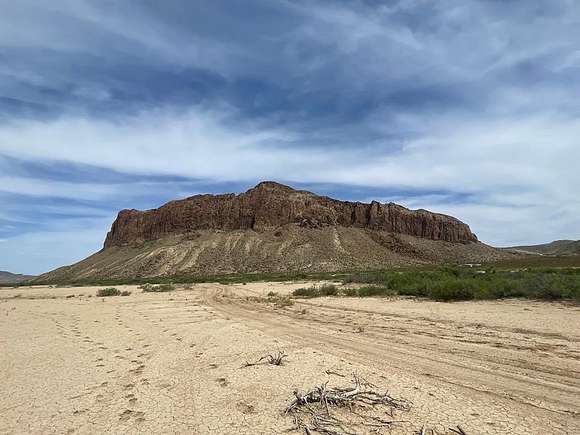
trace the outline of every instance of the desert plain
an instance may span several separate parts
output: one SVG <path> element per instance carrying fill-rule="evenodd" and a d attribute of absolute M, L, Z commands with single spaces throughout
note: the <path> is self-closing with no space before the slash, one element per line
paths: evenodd
<path fill-rule="evenodd" d="M 410 410 L 379 417 L 394 421 L 388 428 L 368 427 L 368 433 L 413 434 L 521 434 L 580 434 L 580 306 L 568 303 L 521 300 L 477 301 L 446 303 L 404 298 L 351 298 L 283 299 L 295 289 L 306 285 L 298 282 L 239 284 L 197 284 L 165 293 L 144 293 L 135 286 L 117 286 L 132 293 L 128 297 L 95 297 L 98 287 L 72 287 L 54 288 L 43 286 L 0 289 L 0 434 L 124 433 L 261 434 L 297 433 L 292 416 L 283 413 L 294 397 L 293 390 L 305 391 L 328 381 L 328 385 L 347 384 L 354 373 L 393 396 L 411 402 Z M 281 366 L 262 364 L 244 367 L 245 363 L 279 351 L 288 355 Z"/>

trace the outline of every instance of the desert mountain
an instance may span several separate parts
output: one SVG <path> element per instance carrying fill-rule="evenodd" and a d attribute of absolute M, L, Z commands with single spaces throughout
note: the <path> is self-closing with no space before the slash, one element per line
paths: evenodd
<path fill-rule="evenodd" d="M 108 278 L 136 278 L 190 274 L 199 275 L 238 272 L 317 271 L 374 269 L 405 265 L 492 260 L 508 255 L 479 242 L 468 226 L 455 218 L 422 210 L 411 210 L 392 203 L 383 204 L 375 201 L 368 203 L 341 201 L 271 182 L 264 182 L 241 194 L 201 195 L 170 202 L 157 209 L 145 211 L 125 210 L 120 212 L 107 236 L 102 250 L 76 264 L 58 269 L 41 276 L 40 280 L 57 281 Z"/>
<path fill-rule="evenodd" d="M 11 273 L 6 271 L 0 271 L 0 284 L 15 284 L 23 282 L 34 278 L 34 276 L 18 274 Z"/>
<path fill-rule="evenodd" d="M 505 248 L 505 250 L 518 253 L 540 255 L 559 256 L 580 255 L 580 240 L 559 240 L 550 243 L 537 245 L 524 246 L 520 246 Z"/>

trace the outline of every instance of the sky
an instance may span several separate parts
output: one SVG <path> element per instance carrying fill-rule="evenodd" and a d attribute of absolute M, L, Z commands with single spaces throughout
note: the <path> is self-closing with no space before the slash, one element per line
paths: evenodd
<path fill-rule="evenodd" d="M 295 0 L 57 0 L 0 0 L 0 270 L 36 274 L 75 262 L 102 248 L 105 234 L 121 208 L 153 209 L 168 201 L 201 193 L 242 192 L 263 180 L 272 180 L 345 200 L 393 202 L 453 215 L 468 223 L 481 240 L 495 246 L 541 243 L 557 239 L 580 239 L 580 3 L 576 0 L 337 0 L 317 1 Z"/>

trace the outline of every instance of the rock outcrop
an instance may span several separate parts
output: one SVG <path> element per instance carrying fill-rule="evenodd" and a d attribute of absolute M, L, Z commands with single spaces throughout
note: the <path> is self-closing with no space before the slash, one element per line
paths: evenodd
<path fill-rule="evenodd" d="M 302 272 L 319 272 L 386 269 L 396 267 L 445 263 L 486 262 L 504 258 L 508 254 L 479 242 L 467 225 L 452 217 L 422 210 L 412 211 L 395 204 L 348 202 L 340 201 L 270 182 L 264 182 L 240 195 L 199 195 L 166 204 L 158 209 L 146 211 L 128 210 L 121 211 L 107 236 L 103 249 L 78 263 L 60 268 L 39 277 L 37 281 L 46 283 L 87 282 L 106 279 L 125 280 L 163 276 L 167 277 L 202 276 L 233 273 Z"/>
<path fill-rule="evenodd" d="M 410 210 L 394 203 L 382 204 L 375 201 L 367 203 L 341 201 L 298 190 L 273 182 L 264 182 L 242 194 L 208 195 L 198 195 L 182 200 L 170 202 L 158 209 L 146 211 L 130 210 L 121 211 L 106 238 L 104 247 L 138 246 L 146 242 L 174 235 L 181 235 L 201 230 L 253 230 L 259 232 L 290 224 L 308 228 L 345 227 L 363 228 L 455 243 L 477 242 L 477 238 L 466 224 L 452 217 L 423 210 Z"/>

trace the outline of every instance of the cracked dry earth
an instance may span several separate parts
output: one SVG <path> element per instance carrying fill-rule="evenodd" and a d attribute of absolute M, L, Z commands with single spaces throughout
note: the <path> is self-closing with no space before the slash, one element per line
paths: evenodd
<path fill-rule="evenodd" d="M 580 434 L 580 307 L 571 305 L 522 301 L 443 303 L 397 299 L 326 298 L 296 301 L 292 306 L 280 307 L 256 298 L 272 291 L 285 295 L 304 283 L 256 283 L 245 285 L 200 284 L 170 293 L 143 293 L 131 286 L 118 287 L 134 292 L 128 297 L 95 298 L 96 288 L 25 288 L 0 290 L 0 433 L 118 433 L 279 434 L 293 428 L 293 420 L 281 414 L 297 390 L 305 391 L 328 380 L 332 386 L 346 381 L 335 373 L 348 376 L 355 371 L 391 395 L 414 402 L 411 411 L 394 415 L 396 420 L 404 420 L 383 433 L 414 434 L 426 427 L 426 433 L 448 434 L 459 425 L 468 434 Z M 261 365 L 241 368 L 242 364 L 279 349 L 290 354 L 284 366 Z"/>

